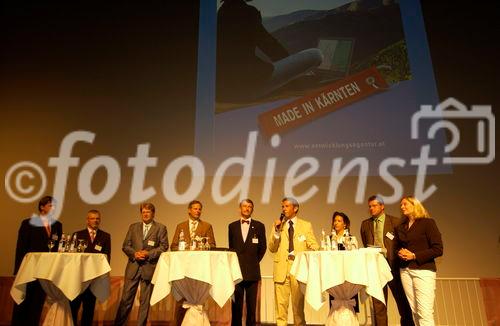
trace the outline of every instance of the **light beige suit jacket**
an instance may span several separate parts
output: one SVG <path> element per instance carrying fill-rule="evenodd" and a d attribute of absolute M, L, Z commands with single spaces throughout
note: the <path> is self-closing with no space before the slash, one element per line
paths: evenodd
<path fill-rule="evenodd" d="M 274 226 L 273 228 L 268 243 L 268 249 L 274 254 L 273 274 L 274 282 L 284 282 L 288 271 L 288 249 L 289 243 L 288 230 L 289 226 L 288 222 L 284 222 L 285 224 L 279 234 L 279 238 L 276 238 Z M 293 239 L 295 256 L 300 252 L 308 250 L 318 250 L 319 247 L 315 237 L 311 223 L 302 219 L 298 218 L 295 226 L 294 224 L 294 235 Z"/>

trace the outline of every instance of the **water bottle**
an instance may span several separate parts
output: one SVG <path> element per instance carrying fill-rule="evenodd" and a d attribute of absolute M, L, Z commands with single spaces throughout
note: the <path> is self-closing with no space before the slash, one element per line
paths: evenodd
<path fill-rule="evenodd" d="M 330 238 L 331 240 L 331 249 L 334 250 L 338 250 L 338 245 L 336 239 L 336 234 L 335 230 L 332 230 Z"/>
<path fill-rule="evenodd" d="M 343 235 L 344 241 L 344 245 L 346 250 L 352 250 L 351 237 L 351 236 L 348 229 L 345 229 L 344 232 L 344 237 Z"/>
<path fill-rule="evenodd" d="M 73 238 L 70 245 L 69 252 L 73 252 L 72 253 L 76 252 L 77 237 L 76 232 L 73 236 Z"/>
<path fill-rule="evenodd" d="M 197 250 L 197 242 L 195 234 L 193 233 L 192 237 L 191 238 L 190 250 Z"/>
<path fill-rule="evenodd" d="M 58 245 L 58 250 L 56 251 L 60 252 L 60 253 L 65 251 L 66 239 L 66 235 L 64 234 L 62 234 L 61 238 Z"/>
<path fill-rule="evenodd" d="M 321 250 L 326 250 L 325 232 L 323 228 L 322 230 L 322 235 L 321 242 L 320 246 Z"/>
<path fill-rule="evenodd" d="M 329 236 L 325 236 L 326 245 L 326 249 L 327 251 L 331 251 L 332 249 L 330 238 Z"/>
<path fill-rule="evenodd" d="M 186 243 L 184 233 L 182 229 L 181 230 L 179 234 L 179 243 L 178 250 L 180 251 L 184 251 L 186 248 Z"/>

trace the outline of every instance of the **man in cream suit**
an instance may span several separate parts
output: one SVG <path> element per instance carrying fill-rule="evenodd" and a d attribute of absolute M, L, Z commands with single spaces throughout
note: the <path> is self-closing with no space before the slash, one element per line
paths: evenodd
<path fill-rule="evenodd" d="M 208 237 L 208 242 L 211 248 L 216 248 L 216 243 L 212 226 L 211 224 L 200 219 L 202 211 L 202 203 L 197 200 L 193 200 L 188 205 L 188 220 L 182 222 L 177 225 L 171 245 L 171 250 L 174 251 L 179 250 L 179 237 L 182 230 L 185 240 L 189 248 L 192 238 L 197 237 Z M 184 299 L 179 300 L 181 301 L 176 301 L 175 308 L 174 325 L 181 325 L 185 315 L 186 311 L 182 306 Z"/>
<path fill-rule="evenodd" d="M 278 326 L 287 325 L 288 315 L 288 305 L 291 294 L 293 316 L 294 314 L 294 325 L 305 325 L 304 306 L 304 296 L 300 289 L 297 280 L 290 273 L 290 269 L 296 255 L 300 252 L 308 250 L 317 250 L 319 247 L 314 234 L 311 223 L 302 219 L 297 217 L 299 209 L 299 204 L 294 198 L 286 197 L 281 202 L 282 210 L 282 214 L 280 218 L 275 221 L 272 230 L 268 243 L 268 247 L 271 252 L 275 253 L 273 273 L 275 296 L 275 307 Z"/>
<path fill-rule="evenodd" d="M 167 228 L 159 222 L 154 221 L 155 209 L 154 205 L 150 203 L 142 203 L 140 207 L 142 222 L 135 223 L 130 226 L 124 241 L 122 249 L 124 253 L 128 256 L 128 261 L 125 272 L 123 292 L 122 296 L 115 320 L 114 325 L 125 325 L 129 314 L 131 310 L 139 283 L 140 283 L 140 305 L 138 319 L 138 325 L 146 325 L 150 303 L 150 299 L 153 288 L 151 281 L 159 256 L 168 249 Z"/>

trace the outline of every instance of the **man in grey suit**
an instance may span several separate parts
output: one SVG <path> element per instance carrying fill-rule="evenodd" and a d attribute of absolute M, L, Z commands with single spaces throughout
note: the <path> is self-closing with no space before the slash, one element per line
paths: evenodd
<path fill-rule="evenodd" d="M 140 282 L 140 305 L 138 319 L 138 325 L 146 325 L 150 303 L 150 299 L 153 288 L 151 281 L 157 261 L 162 252 L 166 251 L 168 247 L 167 228 L 162 224 L 154 221 L 155 209 L 154 205 L 150 203 L 141 203 L 140 208 L 142 222 L 135 223 L 130 226 L 124 241 L 122 249 L 124 253 L 128 256 L 128 261 L 125 272 L 123 294 L 118 309 L 114 324 L 117 325 L 125 325 L 129 314 L 131 310 L 138 286 Z"/>

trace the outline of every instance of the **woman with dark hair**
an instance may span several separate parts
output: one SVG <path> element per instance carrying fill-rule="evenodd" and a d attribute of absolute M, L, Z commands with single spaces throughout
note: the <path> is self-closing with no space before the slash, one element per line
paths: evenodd
<path fill-rule="evenodd" d="M 345 213 L 335 211 L 332 216 L 332 229 L 331 233 L 332 241 L 334 240 L 338 245 L 338 250 L 346 250 L 345 245 L 346 241 L 345 237 L 349 235 L 350 236 L 349 230 L 350 228 L 350 221 L 348 217 Z M 350 238 L 351 242 L 350 242 L 356 249 L 358 246 L 357 241 L 354 236 Z"/>
<path fill-rule="evenodd" d="M 420 201 L 416 197 L 407 196 L 402 199 L 400 206 L 403 218 L 402 222 L 396 229 L 396 248 L 400 261 L 400 272 L 402 284 L 413 314 L 414 321 L 416 326 L 434 325 L 434 305 L 436 282 L 436 269 L 435 258 L 443 255 L 443 245 L 440 232 L 434 219 L 430 218 L 429 214 Z"/>
<path fill-rule="evenodd" d="M 350 221 L 348 217 L 345 213 L 335 211 L 332 216 L 332 228 L 331 232 L 332 236 L 332 243 L 334 239 L 338 246 L 339 250 L 344 250 L 346 249 L 344 245 L 345 241 L 344 237 L 349 234 Z M 357 314 L 359 311 L 359 303 L 357 294 L 351 299 L 355 300 L 354 310 Z M 329 302 L 331 307 L 334 297 L 330 295 L 330 300 Z M 357 241 L 355 245 L 357 248 Z"/>

